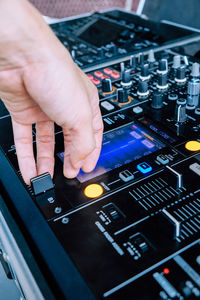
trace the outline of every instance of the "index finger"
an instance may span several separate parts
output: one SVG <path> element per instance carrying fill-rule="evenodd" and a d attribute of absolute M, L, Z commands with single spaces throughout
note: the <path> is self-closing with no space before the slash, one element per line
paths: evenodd
<path fill-rule="evenodd" d="M 33 151 L 32 129 L 32 125 L 24 125 L 16 122 L 12 119 L 14 138 L 16 149 L 19 167 L 22 174 L 23 178 L 26 183 L 26 184 L 30 184 L 30 179 L 33 177 L 37 176 L 36 166 Z"/>

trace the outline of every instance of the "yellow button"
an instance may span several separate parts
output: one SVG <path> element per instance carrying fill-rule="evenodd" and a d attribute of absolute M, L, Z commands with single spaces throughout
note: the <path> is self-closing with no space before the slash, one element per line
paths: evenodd
<path fill-rule="evenodd" d="M 190 141 L 185 144 L 185 148 L 190 151 L 199 151 L 200 149 L 200 142 L 196 141 Z"/>
<path fill-rule="evenodd" d="M 84 193 L 86 197 L 91 198 L 93 198 L 101 196 L 103 192 L 103 189 L 101 185 L 97 184 L 92 184 L 88 185 L 84 190 Z"/>

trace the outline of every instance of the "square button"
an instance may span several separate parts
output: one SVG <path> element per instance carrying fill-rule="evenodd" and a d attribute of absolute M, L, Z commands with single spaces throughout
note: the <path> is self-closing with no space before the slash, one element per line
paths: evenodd
<path fill-rule="evenodd" d="M 165 165 L 169 163 L 169 160 L 165 155 L 161 154 L 159 155 L 158 155 L 156 159 L 158 160 L 156 161 L 158 161 L 163 165 Z"/>
<path fill-rule="evenodd" d="M 134 175 L 128 170 L 125 170 L 119 173 L 119 178 L 123 180 L 125 182 L 127 182 L 133 179 L 134 179 Z"/>
<path fill-rule="evenodd" d="M 148 172 L 152 171 L 152 168 L 148 163 L 144 162 L 142 163 L 138 165 L 137 164 L 137 169 L 143 174 L 150 173 Z"/>

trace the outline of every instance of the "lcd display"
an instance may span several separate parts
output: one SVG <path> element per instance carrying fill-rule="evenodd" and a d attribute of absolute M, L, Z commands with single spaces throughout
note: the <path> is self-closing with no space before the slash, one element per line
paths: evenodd
<path fill-rule="evenodd" d="M 160 141 L 153 136 L 148 130 L 143 128 L 143 126 L 136 124 L 132 123 L 123 127 L 110 132 L 104 134 L 103 139 L 101 154 L 96 167 L 94 171 L 90 173 L 85 173 L 81 170 L 77 177 L 81 183 L 112 170 L 129 163 L 140 158 L 150 154 L 162 148 L 166 145 Z M 59 157 L 63 162 L 64 158 L 64 151 L 58 154 Z"/>
<path fill-rule="evenodd" d="M 78 37 L 85 41 L 94 45 L 97 47 L 100 47 L 110 43 L 111 42 L 116 40 L 119 35 L 122 31 L 121 27 L 106 20 L 100 19 L 99 19 L 82 33 L 78 35 Z"/>

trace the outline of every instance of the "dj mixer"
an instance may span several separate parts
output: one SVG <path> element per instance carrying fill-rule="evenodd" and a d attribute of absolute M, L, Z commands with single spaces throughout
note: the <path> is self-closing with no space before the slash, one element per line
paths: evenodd
<path fill-rule="evenodd" d="M 18 167 L 9 114 L 1 102 L 0 114 L 0 140 L 1 146 L 0 157 L 1 193 L 12 216 L 21 230 L 35 260 L 55 299 L 166 299 L 200 299 L 200 102 L 199 98 L 200 80 L 200 65 L 194 58 L 177 53 L 172 49 L 160 50 L 146 49 L 131 55 L 122 56 L 119 62 L 114 59 L 108 62 L 98 63 L 85 73 L 97 87 L 99 94 L 99 101 L 104 124 L 104 133 L 101 153 L 95 171 L 86 174 L 81 170 L 76 179 L 67 179 L 62 174 L 64 153 L 62 129 L 55 124 L 55 172 L 53 180 L 47 172 L 31 180 L 31 186 L 25 186 Z M 77 19 L 69 30 L 78 30 L 81 20 Z M 33 125 L 33 138 L 35 147 L 36 130 Z M 42 286 L 44 299 L 52 299 L 44 296 L 45 292 Z M 58 24 L 52 27 L 58 28 Z"/>

